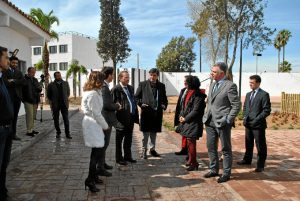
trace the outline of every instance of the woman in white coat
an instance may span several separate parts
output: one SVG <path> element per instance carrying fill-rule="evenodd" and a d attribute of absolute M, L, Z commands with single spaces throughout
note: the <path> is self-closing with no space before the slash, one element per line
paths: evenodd
<path fill-rule="evenodd" d="M 96 192 L 101 191 L 96 187 L 95 183 L 101 183 L 97 177 L 97 173 L 96 166 L 98 161 L 103 157 L 104 151 L 104 135 L 103 130 L 109 129 L 108 125 L 101 113 L 103 105 L 101 90 L 105 75 L 98 71 L 94 71 L 90 73 L 88 81 L 85 83 L 84 88 L 83 96 L 81 106 L 84 116 L 82 123 L 85 145 L 92 148 L 91 152 L 88 178 L 85 181 L 85 188 L 88 187 L 91 192 Z"/>

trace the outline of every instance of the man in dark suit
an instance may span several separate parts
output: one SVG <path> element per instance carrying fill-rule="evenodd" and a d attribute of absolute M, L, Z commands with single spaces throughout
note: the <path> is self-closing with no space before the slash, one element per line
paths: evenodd
<path fill-rule="evenodd" d="M 68 115 L 69 101 L 68 99 L 70 95 L 70 90 L 68 82 L 62 80 L 62 77 L 60 72 L 55 72 L 54 75 L 55 80 L 51 83 L 48 86 L 47 96 L 49 100 L 51 107 L 54 123 L 56 130 L 56 138 L 60 138 L 61 132 L 61 130 L 59 124 L 59 115 L 61 111 L 61 113 L 63 118 L 66 138 L 71 139 L 72 139 L 71 134 L 70 136 L 69 121 Z"/>
<path fill-rule="evenodd" d="M 3 75 L 4 71 L 8 70 L 8 49 L 0 46 L 0 115 L 0 171 L 0 201 L 6 201 L 8 192 L 6 186 L 6 170 L 8 166 L 10 158 L 12 142 L 12 135 L 11 124 L 13 120 L 14 116 L 13 105 L 6 85 L 3 79 Z"/>
<path fill-rule="evenodd" d="M 99 171 L 99 175 L 104 176 L 112 176 L 112 174 L 105 170 L 112 169 L 114 168 L 105 162 L 105 152 L 109 144 L 111 135 L 111 131 L 112 126 L 116 128 L 117 129 L 123 129 L 123 128 L 122 124 L 118 121 L 116 115 L 116 111 L 122 109 L 121 105 L 118 103 L 114 103 L 113 98 L 111 92 L 109 88 L 109 83 L 113 82 L 113 77 L 114 71 L 112 67 L 102 67 L 104 68 L 100 71 L 105 75 L 105 79 L 101 89 L 103 101 L 103 105 L 102 114 L 109 126 L 109 129 L 104 131 L 105 138 L 104 151 L 104 157 L 101 157 L 101 161 L 98 164 Z"/>
<path fill-rule="evenodd" d="M 207 110 L 203 117 L 203 122 L 206 126 L 207 139 L 207 143 L 208 153 L 210 161 L 210 171 L 203 176 L 206 178 L 218 176 L 219 169 L 219 165 L 217 148 L 219 137 L 222 145 L 222 152 L 224 157 L 223 162 L 223 175 L 216 181 L 219 183 L 225 182 L 230 179 L 232 163 L 231 131 L 232 126 L 234 122 L 235 118 L 239 112 L 240 108 L 240 102 L 238 97 L 237 86 L 233 82 L 228 80 L 225 75 L 228 68 L 224 62 L 218 62 L 212 67 L 211 72 L 211 77 L 215 81 L 210 88 L 208 98 L 208 105 Z"/>
<path fill-rule="evenodd" d="M 112 89 L 113 101 L 120 104 L 122 109 L 117 111 L 116 114 L 118 121 L 125 127 L 122 129 L 116 129 L 116 162 L 121 165 L 125 164 L 126 166 L 127 162 L 136 163 L 136 160 L 133 159 L 131 150 L 133 133 L 134 123 L 138 123 L 139 119 L 137 106 L 134 97 L 134 91 L 133 87 L 129 85 L 129 73 L 126 71 L 121 71 L 118 77 L 119 83 Z M 123 145 L 124 156 L 123 158 L 122 151 L 122 143 Z"/>
<path fill-rule="evenodd" d="M 265 129 L 267 128 L 266 117 L 270 115 L 271 111 L 271 106 L 269 94 L 260 88 L 261 81 L 261 77 L 258 75 L 251 75 L 250 78 L 250 87 L 252 90 L 251 92 L 247 93 L 243 107 L 244 119 L 243 123 L 244 123 L 246 133 L 245 136 L 245 143 L 246 151 L 243 160 L 236 163 L 239 165 L 250 165 L 252 161 L 254 144 L 254 140 L 255 140 L 257 151 L 257 166 L 254 172 L 260 172 L 264 171 L 266 156 L 267 158 L 267 149 L 265 133 Z"/>
<path fill-rule="evenodd" d="M 184 85 L 185 87 L 181 89 L 178 99 L 175 112 L 174 123 L 174 127 L 178 126 L 180 122 L 179 121 L 179 117 L 183 104 L 184 99 L 187 91 L 187 84 L 186 79 L 191 75 L 188 75 L 184 77 Z M 177 155 L 187 155 L 188 151 L 187 142 L 187 138 L 184 136 L 182 136 L 182 139 L 181 150 L 177 152 L 174 153 Z"/>
<path fill-rule="evenodd" d="M 19 111 L 20 109 L 22 97 L 22 88 L 24 85 L 24 77 L 21 71 L 19 71 L 18 67 L 18 63 L 19 61 L 17 57 L 13 56 L 9 58 L 10 62 L 10 68 L 6 71 L 4 72 L 3 77 L 5 78 L 6 84 L 8 87 L 9 92 L 14 108 L 14 118 L 12 123 L 13 139 L 14 140 L 21 140 L 16 134 L 16 129 Z"/>
<path fill-rule="evenodd" d="M 149 79 L 140 83 L 135 95 L 136 100 L 141 109 L 140 129 L 143 133 L 143 145 L 142 150 L 143 148 L 142 158 L 147 160 L 147 154 L 148 142 L 149 136 L 151 141 L 150 144 L 150 154 L 155 157 L 161 157 L 155 150 L 156 144 L 156 140 L 157 132 L 161 132 L 163 112 L 167 108 L 168 104 L 168 100 L 166 94 L 165 85 L 158 81 L 159 70 L 155 68 L 151 68 L 149 72 Z"/>

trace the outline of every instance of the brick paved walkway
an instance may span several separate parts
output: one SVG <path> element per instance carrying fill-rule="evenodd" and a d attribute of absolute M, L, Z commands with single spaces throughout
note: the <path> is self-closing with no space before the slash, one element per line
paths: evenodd
<path fill-rule="evenodd" d="M 119 201 L 142 200 L 146 201 L 155 200 L 169 201 L 200 200 L 242 200 L 227 184 L 218 185 L 215 179 L 203 179 L 203 175 L 207 170 L 206 166 L 202 163 L 202 167 L 199 171 L 188 173 L 183 166 L 184 162 L 184 157 L 174 155 L 174 151 L 178 150 L 178 141 L 177 136 L 166 133 L 159 134 L 158 141 L 158 151 L 162 154 L 162 158 L 156 159 L 150 157 L 148 161 L 139 159 L 137 164 L 130 165 L 126 167 L 121 167 L 115 166 L 114 159 L 114 150 L 115 144 L 113 135 L 107 156 L 109 164 L 114 164 L 113 177 L 108 178 L 104 178 L 104 185 L 99 185 L 101 192 L 94 194 L 84 190 L 84 179 L 86 178 L 88 170 L 90 149 L 84 146 L 81 130 L 81 124 L 82 114 L 76 113 L 70 120 L 73 139 L 69 140 L 63 138 L 60 140 L 56 140 L 54 131 L 49 134 L 44 136 L 40 141 L 33 145 L 22 154 L 14 159 L 9 166 L 8 179 L 8 185 L 10 200 L 42 200 L 47 201 L 60 200 L 64 201 L 75 200 L 110 200 Z M 141 133 L 136 130 L 134 134 L 134 142 L 133 149 L 137 159 L 141 148 Z M 49 122 L 49 128 L 53 124 Z"/>

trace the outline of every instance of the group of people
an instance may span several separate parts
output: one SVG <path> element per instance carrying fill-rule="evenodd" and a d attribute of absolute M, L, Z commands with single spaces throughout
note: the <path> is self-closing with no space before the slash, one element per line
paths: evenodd
<path fill-rule="evenodd" d="M 94 193 L 99 191 L 96 185 L 104 182 L 97 176 L 112 176 L 110 170 L 114 167 L 106 163 L 106 151 L 109 145 L 113 126 L 116 130 L 116 144 L 115 159 L 117 164 L 125 166 L 129 163 L 136 163 L 131 150 L 134 124 L 140 124 L 140 130 L 143 134 L 141 159 L 147 159 L 149 154 L 154 157 L 161 157 L 156 148 L 157 133 L 162 131 L 163 111 L 167 109 L 168 103 L 165 85 L 158 80 L 159 70 L 155 68 L 149 70 L 149 79 L 140 83 L 135 93 L 133 88 L 129 83 L 130 78 L 128 71 L 121 71 L 118 76 L 118 84 L 110 90 L 109 84 L 114 80 L 114 68 L 105 66 L 101 71 L 92 71 L 84 85 L 81 106 L 84 116 L 82 123 L 85 145 L 91 148 L 89 171 L 88 176 L 85 181 L 85 186 Z M 188 171 L 198 170 L 198 165 L 196 154 L 196 141 L 202 136 L 204 125 L 206 130 L 207 148 L 210 161 L 209 167 L 210 171 L 203 176 L 207 178 L 219 176 L 219 168 L 218 147 L 220 138 L 223 157 L 223 174 L 216 180 L 220 183 L 228 181 L 231 175 L 232 161 L 231 129 L 234 125 L 235 119 L 240 110 L 241 105 L 236 85 L 226 78 L 227 64 L 220 62 L 211 67 L 211 76 L 214 81 L 211 86 L 207 96 L 200 88 L 201 83 L 198 77 L 190 75 L 186 76 L 184 81 L 185 87 L 181 90 L 177 104 L 174 122 L 177 132 L 182 135 L 182 148 L 176 155 L 188 155 L 186 165 Z M 25 76 L 18 70 L 17 57 L 9 58 L 7 49 L 0 46 L 0 164 L 1 168 L 0 177 L 0 200 L 6 200 L 7 190 L 5 186 L 6 170 L 9 162 L 12 140 L 20 138 L 16 135 L 16 123 L 21 102 L 23 101 L 26 112 L 27 135 L 34 136 L 37 132 L 33 130 L 36 110 L 42 86 L 35 77 L 35 68 L 29 67 Z M 237 162 L 238 165 L 250 165 L 252 161 L 254 143 L 254 139 L 258 153 L 256 172 L 264 171 L 267 149 L 265 133 L 266 126 L 266 117 L 271 113 L 271 107 L 269 94 L 260 88 L 261 78 L 257 75 L 252 75 L 249 80 L 251 92 L 247 93 L 243 107 L 244 125 L 246 129 L 245 140 L 246 151 L 243 159 Z M 50 103 L 56 131 L 56 137 L 60 139 L 61 133 L 59 125 L 59 112 L 63 116 L 66 137 L 71 139 L 68 113 L 70 89 L 68 83 L 62 80 L 60 72 L 54 72 L 55 80 L 49 84 L 47 96 Z M 22 93 L 25 89 L 26 93 Z"/>

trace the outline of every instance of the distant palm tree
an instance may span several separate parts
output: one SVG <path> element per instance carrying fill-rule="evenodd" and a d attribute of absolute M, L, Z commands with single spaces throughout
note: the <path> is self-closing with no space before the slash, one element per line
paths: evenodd
<path fill-rule="evenodd" d="M 280 65 L 280 72 L 290 72 L 292 70 L 291 65 L 292 64 L 287 61 L 283 61 Z"/>
<path fill-rule="evenodd" d="M 67 79 L 72 76 L 73 78 L 73 95 L 76 100 L 77 94 L 76 88 L 77 84 L 77 75 L 78 73 L 78 77 L 79 83 L 78 81 L 79 89 L 79 97 L 81 94 L 81 74 L 83 74 L 87 75 L 88 73 L 88 72 L 85 66 L 79 65 L 79 61 L 74 59 L 73 61 L 72 59 L 70 66 L 69 64 L 69 69 L 67 70 L 66 77 Z"/>
<path fill-rule="evenodd" d="M 58 26 L 59 24 L 59 19 L 55 16 L 53 14 L 53 10 L 52 10 L 47 14 L 43 12 L 40 8 L 32 8 L 30 11 L 30 16 L 43 28 L 50 33 L 50 37 L 53 39 L 57 39 L 58 41 L 58 34 L 54 31 L 52 29 L 53 24 L 56 23 Z M 43 49 L 43 54 L 42 58 L 43 64 L 44 67 L 43 67 L 45 78 L 45 83 L 46 95 L 49 82 L 49 53 L 47 45 L 47 42 L 45 41 Z"/>
<path fill-rule="evenodd" d="M 283 64 L 285 60 L 285 47 L 287 43 L 288 42 L 290 37 L 292 36 L 290 31 L 286 29 L 282 29 L 284 30 L 279 31 L 278 36 L 279 34 L 279 42 L 280 40 L 279 44 L 283 47 Z"/>

